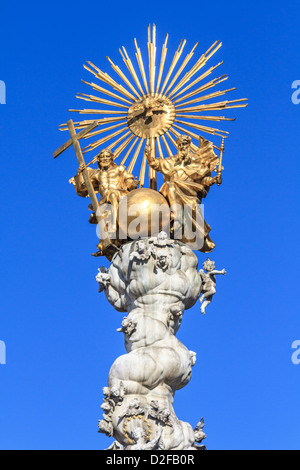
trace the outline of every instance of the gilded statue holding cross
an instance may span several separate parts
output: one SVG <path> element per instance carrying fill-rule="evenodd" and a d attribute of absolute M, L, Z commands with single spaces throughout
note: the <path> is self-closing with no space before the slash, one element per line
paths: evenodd
<path fill-rule="evenodd" d="M 96 194 L 100 194 L 100 204 L 110 204 L 113 208 L 113 220 L 111 228 L 114 233 L 117 229 L 117 220 L 120 198 L 124 196 L 130 191 L 138 187 L 139 181 L 130 173 L 126 170 L 125 166 L 114 163 L 114 153 L 108 149 L 103 149 L 97 156 L 98 169 L 87 168 L 89 178 Z M 75 177 L 70 180 L 74 185 L 77 194 L 82 197 L 88 197 L 88 192 L 82 173 L 86 168 L 85 164 L 81 164 Z M 96 215 L 94 212 L 90 218 L 91 223 L 97 223 Z"/>

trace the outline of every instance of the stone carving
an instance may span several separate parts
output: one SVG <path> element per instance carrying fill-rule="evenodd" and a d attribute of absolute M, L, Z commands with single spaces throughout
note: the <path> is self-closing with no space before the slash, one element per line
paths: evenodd
<path fill-rule="evenodd" d="M 192 351 L 190 351 L 191 364 L 192 368 L 196 363 L 196 356 L 197 356 L 196 352 Z"/>
<path fill-rule="evenodd" d="M 202 417 L 201 419 L 197 425 L 196 426 L 194 431 L 195 439 L 195 443 L 201 443 L 207 437 L 205 433 L 203 431 L 204 426 L 205 426 L 204 420 Z M 202 445 L 198 446 L 195 444 L 195 447 L 198 450 L 206 450 L 206 446 Z"/>
<path fill-rule="evenodd" d="M 160 233 L 159 236 L 130 242 L 122 246 L 122 250 L 114 255 L 109 269 L 98 274 L 97 280 L 109 301 L 118 311 L 127 313 L 122 322 L 122 327 L 116 330 L 124 334 L 126 354 L 116 359 L 111 368 L 102 408 L 104 412 L 103 420 L 99 424 L 100 431 L 114 437 L 116 441 L 111 448 L 128 450 L 138 449 L 193 450 L 201 448 L 194 443 L 201 442 L 206 437 L 203 431 L 204 421 L 200 421 L 194 431 L 191 425 L 178 419 L 172 405 L 175 392 L 189 383 L 196 360 L 196 353 L 187 349 L 175 336 L 181 324 L 184 311 L 195 305 L 201 294 L 210 296 L 208 279 L 219 273 L 208 262 L 204 263 L 204 269 L 208 272 L 198 271 L 198 259 L 191 249 L 182 243 L 169 239 L 165 233 Z"/>
<path fill-rule="evenodd" d="M 120 415 L 120 419 L 124 418 L 125 416 L 128 417 L 134 417 L 146 414 L 144 408 L 141 407 L 141 405 L 140 401 L 136 398 L 130 402 L 128 407 L 124 412 L 124 413 Z"/>
<path fill-rule="evenodd" d="M 107 287 L 110 282 L 110 276 L 108 273 L 108 272 L 107 268 L 103 267 L 101 267 L 97 270 L 99 271 L 96 277 L 96 281 L 98 282 L 99 286 L 99 292 L 101 292 Z"/>
<path fill-rule="evenodd" d="M 103 420 L 99 420 L 98 423 L 99 432 L 105 433 L 107 436 L 112 437 L 114 430 L 113 428 L 112 417 L 116 409 L 116 406 L 120 406 L 123 400 L 125 395 L 125 390 L 124 385 L 121 381 L 119 388 L 115 387 L 110 388 L 105 386 L 103 389 L 104 398 L 101 407 L 103 411 Z"/>
<path fill-rule="evenodd" d="M 168 71 L 164 69 L 167 49 L 168 36 L 163 44 L 158 75 L 156 81 L 156 25 L 148 26 L 149 75 L 145 76 L 142 54 L 136 42 L 136 56 L 144 83 L 142 87 L 125 48 L 120 52 L 132 78 L 127 78 L 108 57 L 109 62 L 122 81 L 123 86 L 90 62 L 85 68 L 108 86 L 110 90 L 95 86 L 101 97 L 79 93 L 79 98 L 89 102 L 101 103 L 122 109 L 122 111 L 86 109 L 78 112 L 97 115 L 94 122 L 85 119 L 74 123 L 71 118 L 60 130 L 69 130 L 70 138 L 53 153 L 55 159 L 73 145 L 79 166 L 77 174 L 70 180 L 79 196 L 90 198 L 91 223 L 98 224 L 99 242 L 95 256 L 105 256 L 111 263 L 109 269 L 100 268 L 97 278 L 100 292 L 104 291 L 107 298 L 116 310 L 127 314 L 118 330 L 124 334 L 126 354 L 118 358 L 111 368 L 102 406 L 104 417 L 99 423 L 99 430 L 115 438 L 112 449 L 142 449 L 163 448 L 167 450 L 195 449 L 195 441 L 201 442 L 202 421 L 194 431 L 189 424 L 178 420 L 173 409 L 174 393 L 189 382 L 197 354 L 188 350 L 176 337 L 185 311 L 192 307 L 200 297 L 202 314 L 211 302 L 216 292 L 215 274 L 225 274 L 225 270 L 217 272 L 209 259 L 204 266 L 204 270 L 198 271 L 197 258 L 190 247 L 209 254 L 216 246 L 210 237 L 210 227 L 205 220 L 200 206 L 213 185 L 222 185 L 224 143 L 229 131 L 183 121 L 193 112 L 192 120 L 201 118 L 203 111 L 247 106 L 246 99 L 229 100 L 210 103 L 211 98 L 226 94 L 230 89 L 199 96 L 203 90 L 223 81 L 222 77 L 212 80 L 192 91 L 190 87 L 211 74 L 217 67 L 211 67 L 203 76 L 201 68 L 220 48 L 221 44 L 218 40 L 178 79 L 194 52 L 197 44 L 193 47 L 175 77 L 168 82 L 185 44 L 181 42 Z M 138 219 L 140 241 L 133 241 L 138 231 L 129 229 L 137 217 L 131 213 L 137 204 L 142 204 L 143 209 Z M 220 145 L 209 141 L 196 133 L 194 129 L 221 137 Z M 153 231 L 152 209 L 156 204 L 161 210 L 157 228 Z M 83 155 L 98 148 L 102 149 L 87 165 Z M 209 121 L 232 119 L 213 115 L 204 117 Z M 164 179 L 162 187 L 157 191 L 158 171 Z M 145 187 L 147 160 L 149 167 L 149 189 Z M 127 105 L 104 99 L 102 95 L 117 98 Z M 82 149 L 80 141 L 92 137 L 92 142 Z M 147 238 L 162 230 L 169 231 L 169 238 L 164 232 L 153 238 Z M 162 141 L 169 157 L 163 158 Z M 171 142 L 177 149 L 175 156 L 170 147 Z M 108 149 L 101 148 L 105 142 L 110 142 Z M 193 83 L 185 86 L 193 76 Z M 140 181 L 134 176 L 137 170 Z"/>
<path fill-rule="evenodd" d="M 170 410 L 161 408 L 158 401 L 156 400 L 152 400 L 150 404 L 151 408 L 149 414 L 149 416 L 166 425 L 168 424 L 171 425 L 170 422 L 170 418 L 171 412 Z"/>
<path fill-rule="evenodd" d="M 212 302 L 213 297 L 216 293 L 216 282 L 215 275 L 226 275 L 226 270 L 219 271 L 215 270 L 215 262 L 208 258 L 203 264 L 204 270 L 200 269 L 200 274 L 203 282 L 202 295 L 199 300 L 201 304 L 202 302 L 201 309 L 201 313 L 205 315 L 205 310 L 208 305 Z M 205 274 L 204 269 L 206 272 Z"/>
<path fill-rule="evenodd" d="M 156 257 L 155 266 L 156 270 L 160 270 L 165 271 L 168 269 L 169 265 L 168 255 L 167 251 L 160 251 L 158 254 L 156 251 Z"/>
<path fill-rule="evenodd" d="M 135 444 L 131 446 L 131 450 L 160 450 L 164 449 L 164 444 L 161 438 L 162 438 L 162 433 L 163 429 L 162 428 L 156 432 L 156 435 L 154 439 L 148 442 L 147 441 L 147 437 L 145 431 L 141 428 L 136 428 L 133 432 L 133 438 L 135 442 Z"/>
<path fill-rule="evenodd" d="M 131 336 L 134 331 L 136 330 L 137 322 L 134 322 L 126 317 L 124 317 L 122 323 L 122 327 L 116 330 L 119 332 L 122 332 L 126 334 L 124 335 Z"/>
<path fill-rule="evenodd" d="M 138 240 L 136 243 L 136 249 L 137 251 L 132 252 L 130 255 L 130 261 L 138 261 L 147 262 L 150 257 L 152 253 L 152 250 L 147 248 L 146 242 L 143 240 Z"/>
<path fill-rule="evenodd" d="M 206 437 L 205 433 L 203 431 L 204 426 L 205 426 L 204 420 L 202 417 L 201 419 L 197 425 L 196 426 L 194 431 L 195 435 L 195 442 L 201 443 Z"/>

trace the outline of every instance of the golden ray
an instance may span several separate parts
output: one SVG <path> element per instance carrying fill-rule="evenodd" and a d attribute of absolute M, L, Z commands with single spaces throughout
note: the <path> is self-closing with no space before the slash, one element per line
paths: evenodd
<path fill-rule="evenodd" d="M 114 152 L 114 159 L 118 158 L 120 155 L 125 149 L 128 145 L 134 138 L 135 137 L 133 133 L 132 135 L 128 137 L 125 142 L 123 142 Z"/>
<path fill-rule="evenodd" d="M 89 61 L 87 62 L 90 66 L 95 68 L 96 72 L 91 69 L 84 64 L 83 67 L 87 70 L 93 74 L 100 80 L 109 85 L 120 93 L 122 94 L 133 101 L 137 100 L 134 96 L 121 85 L 116 82 L 106 73 L 102 72 L 99 68 L 95 66 L 92 62 Z"/>
<path fill-rule="evenodd" d="M 150 93 L 154 94 L 155 84 L 155 73 L 156 69 L 155 65 L 156 55 L 156 27 L 153 23 L 152 40 L 151 42 L 151 27 L 149 24 L 148 29 L 148 48 L 149 66 L 150 88 Z"/>
<path fill-rule="evenodd" d="M 86 140 L 94 137 L 98 139 L 83 149 L 83 153 L 90 152 L 108 142 L 108 148 L 115 149 L 114 155 L 115 159 L 124 154 L 121 165 L 131 158 L 127 171 L 132 172 L 138 161 L 140 188 L 145 185 L 147 162 L 145 155 L 141 156 L 143 143 L 151 144 L 153 155 L 163 158 L 163 151 L 168 158 L 173 155 L 177 137 L 184 132 L 192 138 L 191 150 L 196 153 L 198 149 L 199 134 L 205 133 L 227 137 L 228 132 L 220 130 L 203 121 L 217 122 L 235 120 L 221 116 L 211 116 L 209 111 L 216 111 L 247 106 L 246 99 L 220 101 L 210 104 L 206 102 L 236 89 L 220 90 L 211 93 L 205 92 L 229 79 L 227 75 L 206 79 L 224 62 L 208 68 L 205 72 L 201 70 L 222 45 L 220 41 L 214 42 L 210 48 L 196 60 L 193 66 L 189 66 L 195 54 L 198 42 L 185 55 L 183 53 L 187 40 L 182 40 L 170 61 L 170 67 L 166 70 L 166 61 L 169 35 L 167 34 L 161 50 L 159 69 L 156 70 L 157 43 L 156 38 L 156 25 L 148 25 L 148 59 L 147 76 L 141 52 L 135 39 L 135 54 L 139 69 L 135 67 L 124 46 L 118 49 L 126 66 L 123 73 L 120 67 L 107 57 L 114 71 L 121 79 L 119 84 L 108 74 L 103 72 L 90 61 L 83 66 L 98 79 L 106 84 L 106 88 L 95 83 L 81 80 L 101 95 L 78 93 L 76 97 L 84 101 L 105 105 L 111 109 L 94 109 L 69 110 L 81 114 L 98 115 L 97 123 L 103 127 L 92 131 L 84 136 Z M 138 108 L 132 106 L 138 102 L 142 111 L 151 110 L 151 106 L 165 106 L 171 117 L 167 127 L 163 127 L 156 115 L 153 124 L 153 131 L 149 132 L 148 125 L 140 116 L 137 125 L 137 129 L 128 126 L 128 116 L 131 110 L 137 113 Z M 150 188 L 157 189 L 157 172 L 149 166 L 149 178 Z M 75 129 L 82 130 L 94 122 L 91 118 L 73 124 Z M 61 124 L 60 130 L 68 129 L 67 124 Z M 165 100 L 163 105 L 159 102 L 160 97 Z M 145 95 L 151 95 L 147 101 Z M 148 135 L 154 135 L 149 140 Z M 97 156 L 91 162 L 96 162 Z"/>
<path fill-rule="evenodd" d="M 204 79 L 208 76 L 215 70 L 222 65 L 223 65 L 223 61 L 222 61 L 215 66 L 211 67 L 205 72 L 200 76 L 184 88 L 179 90 L 178 93 L 173 96 L 172 100 L 173 100 L 184 93 L 189 89 Z"/>
<path fill-rule="evenodd" d="M 194 133 L 188 129 L 182 128 L 182 127 L 175 124 L 173 124 L 173 127 L 178 130 L 194 138 L 199 140 L 199 135 L 198 135 Z M 219 134 L 218 132 L 214 132 L 204 131 L 210 134 L 212 134 L 218 136 L 227 138 L 227 137 L 229 133 L 227 132 L 226 131 L 227 136 L 223 135 L 225 134 Z M 225 131 L 220 131 L 223 132 Z M 214 130 L 213 128 L 212 130 Z"/>
<path fill-rule="evenodd" d="M 122 122 L 122 123 L 117 124 L 112 126 L 95 131 L 94 131 L 90 133 L 85 135 L 84 137 L 85 139 L 98 135 L 102 133 L 107 132 L 116 128 L 123 126 L 125 130 L 127 128 L 123 125 L 126 124 Z"/>
<path fill-rule="evenodd" d="M 164 68 L 165 61 L 167 53 L 167 47 L 168 37 L 169 37 L 167 33 L 166 37 L 165 42 L 163 45 L 161 56 L 160 66 L 159 71 L 156 89 L 156 93 L 158 93 L 161 82 L 163 72 Z"/>
<path fill-rule="evenodd" d="M 83 149 L 83 153 L 86 153 L 93 150 L 109 140 L 110 140 L 115 137 L 116 132 L 114 135 L 111 135 L 104 138 L 91 144 Z M 131 133 L 129 132 L 127 132 L 127 133 L 118 138 L 118 139 L 108 146 L 106 147 L 111 150 L 112 148 L 120 142 Z M 96 156 L 90 163 L 95 163 L 95 162 L 97 158 Z M 124 132 L 125 129 L 121 131 Z"/>
<path fill-rule="evenodd" d="M 118 149 L 119 151 L 118 155 L 116 150 L 116 152 L 114 152 L 114 159 L 116 159 L 124 149 L 129 142 L 129 139 L 133 140 L 131 139 L 135 136 L 131 136 L 130 138 L 125 141 Z M 86 165 L 87 167 L 89 166 L 97 161 L 97 156 L 96 156 Z M 120 148 L 123 147 L 122 149 Z"/>
<path fill-rule="evenodd" d="M 132 159 L 127 169 L 128 172 L 131 173 L 132 173 L 137 159 L 142 145 L 145 139 L 141 138 L 136 150 Z"/>
<path fill-rule="evenodd" d="M 174 95 L 177 91 L 191 79 L 191 77 L 201 69 L 211 57 L 214 53 L 215 54 L 222 45 L 223 44 L 218 41 L 216 41 L 200 58 L 196 63 L 191 69 L 191 70 L 184 75 L 184 76 L 171 92 L 170 92 L 168 96 L 169 98 Z"/>
<path fill-rule="evenodd" d="M 224 121 L 234 121 L 237 119 L 235 118 L 227 118 L 223 116 L 207 116 L 197 115 L 199 116 L 194 115 L 178 114 L 176 114 L 176 118 L 181 117 L 188 119 L 206 120 L 211 121 L 218 121 L 216 122 Z"/>
<path fill-rule="evenodd" d="M 118 107 L 122 108 L 129 109 L 129 107 L 130 106 L 121 104 L 108 100 L 92 95 L 82 94 L 84 93 L 78 93 L 76 96 L 76 98 L 81 99 L 87 101 L 93 102 L 97 102 L 101 104 L 106 104 L 111 106 Z"/>
<path fill-rule="evenodd" d="M 176 148 L 176 142 L 170 134 L 168 131 L 166 134 L 169 139 L 175 148 Z"/>
<path fill-rule="evenodd" d="M 153 168 L 149 166 L 149 188 L 155 190 L 157 190 L 157 172 Z M 156 145 L 155 138 L 152 137 L 150 140 L 151 146 L 152 154 L 156 159 Z"/>
<path fill-rule="evenodd" d="M 169 146 L 165 137 L 165 135 L 163 135 L 161 136 L 167 152 L 168 156 L 168 157 L 172 157 L 172 155 L 173 155 L 171 150 Z"/>
<path fill-rule="evenodd" d="M 120 137 L 115 141 L 108 146 L 108 149 L 112 150 L 116 145 L 132 133 L 129 130 L 127 133 Z"/>
<path fill-rule="evenodd" d="M 197 124 L 191 123 L 184 121 L 175 119 L 174 123 L 175 122 L 189 127 L 214 135 L 216 135 L 216 132 L 221 133 L 229 134 L 229 132 L 205 126 L 202 126 Z M 175 128 L 175 123 L 174 126 Z"/>
<path fill-rule="evenodd" d="M 174 129 L 171 128 L 170 131 L 176 138 L 180 136 L 181 134 Z M 186 134 L 191 136 L 192 137 L 196 138 L 197 136 L 197 143 L 199 140 L 199 136 L 198 136 L 195 134 L 186 132 Z M 198 147 L 194 144 L 192 142 L 191 147 L 194 152 L 196 152 L 198 151 Z M 175 140 L 173 139 L 169 133 L 167 133 L 169 138 L 175 146 L 177 149 Z M 213 145 L 213 148 L 219 150 L 219 151 L 221 150 L 219 146 Z M 226 136 L 220 136 L 226 138 L 228 137 Z"/>
<path fill-rule="evenodd" d="M 139 100 L 141 97 L 138 93 L 135 88 L 125 75 L 118 66 L 117 67 L 107 55 L 107 59 L 110 63 L 113 69 L 126 84 L 137 97 Z"/>
<path fill-rule="evenodd" d="M 99 125 L 100 125 L 117 122 L 120 121 L 127 121 L 127 117 L 125 116 L 123 117 L 118 117 L 106 118 L 98 120 L 96 120 L 98 124 Z M 92 123 L 96 121 L 94 120 L 85 120 L 78 122 L 74 122 L 74 128 L 77 129 L 81 129 L 87 127 Z M 62 131 L 68 130 L 67 124 L 63 124 L 59 125 L 59 130 Z"/>
<path fill-rule="evenodd" d="M 159 94 L 163 94 L 165 88 L 168 82 L 177 63 L 182 53 L 186 43 L 186 40 L 182 40 L 179 45 L 179 46 L 174 55 L 171 65 L 169 69 L 166 77 L 162 87 L 160 91 L 159 90 Z"/>
<path fill-rule="evenodd" d="M 208 82 L 195 90 L 194 90 L 187 94 L 176 100 L 172 100 L 174 105 L 199 93 L 200 93 L 221 83 L 229 78 L 226 74 L 222 76 L 214 79 Z"/>
<path fill-rule="evenodd" d="M 161 147 L 160 138 L 158 137 L 156 138 L 157 146 L 158 150 L 159 158 L 164 158 L 163 155 L 162 149 Z"/>
<path fill-rule="evenodd" d="M 87 109 L 79 110 L 69 109 L 69 112 L 77 112 L 81 114 L 102 114 L 121 115 L 126 115 L 127 117 L 127 113 L 122 111 L 108 110 L 103 110 Z"/>
<path fill-rule="evenodd" d="M 145 88 L 147 94 L 149 94 L 148 82 L 147 81 L 146 77 L 145 70 L 141 53 L 140 48 L 138 47 L 136 39 L 134 39 L 134 41 L 136 49 L 136 56 L 138 63 L 139 67 L 142 77 Z"/>
<path fill-rule="evenodd" d="M 180 110 L 181 107 L 184 107 L 189 104 L 194 104 L 199 102 L 204 101 L 215 98 L 216 97 L 221 96 L 229 92 L 236 90 L 236 88 L 232 88 L 230 89 L 218 91 L 215 92 L 210 94 L 201 96 L 192 100 L 182 103 L 179 105 L 175 106 L 175 107 L 176 110 Z"/>
<path fill-rule="evenodd" d="M 120 164 L 120 165 L 124 165 L 126 161 L 132 150 L 136 144 L 139 139 L 139 137 L 136 137 L 133 143 L 127 152 Z"/>
<path fill-rule="evenodd" d="M 180 110 L 180 113 L 186 112 L 184 113 L 195 112 L 200 112 L 208 110 L 220 110 L 225 108 L 228 109 L 244 107 L 248 107 L 248 103 L 244 103 L 231 106 L 229 106 L 229 104 L 234 103 L 236 103 L 244 101 L 248 101 L 246 98 L 244 99 L 235 100 L 229 101 L 225 101 L 221 102 L 202 105 L 194 107 L 185 108 Z"/>
<path fill-rule="evenodd" d="M 141 189 L 144 185 L 145 179 L 146 166 L 147 162 L 146 154 L 144 153 L 141 166 L 140 174 L 139 179 L 140 183 L 140 187 Z M 147 139 L 146 144 L 147 146 L 149 143 L 149 139 Z"/>
<path fill-rule="evenodd" d="M 130 106 L 132 105 L 132 101 L 127 100 L 127 99 L 116 94 L 104 88 L 103 88 L 96 84 L 92 82 L 93 83 L 90 83 L 84 80 L 81 80 L 83 83 L 87 85 L 92 87 L 94 90 L 99 91 L 99 92 L 115 98 L 121 101 L 126 103 Z"/>
<path fill-rule="evenodd" d="M 119 49 L 121 55 L 128 69 L 138 88 L 142 95 L 144 94 L 144 92 L 141 85 L 139 80 L 132 63 L 131 59 L 130 59 L 126 50 L 124 46 L 123 47 L 123 53 L 121 49 Z"/>
<path fill-rule="evenodd" d="M 189 54 L 187 54 L 187 55 L 179 69 L 172 80 L 165 92 L 166 95 L 168 92 L 172 87 L 175 83 L 178 78 L 179 77 L 186 66 L 191 59 L 194 54 L 194 52 L 199 43 L 198 41 L 194 46 Z"/>
<path fill-rule="evenodd" d="M 125 128 L 120 129 L 112 134 L 108 135 L 97 141 L 88 145 L 87 147 L 83 148 L 84 153 L 87 153 L 85 152 L 90 151 L 115 137 L 120 134 L 127 130 L 126 126 Z"/>

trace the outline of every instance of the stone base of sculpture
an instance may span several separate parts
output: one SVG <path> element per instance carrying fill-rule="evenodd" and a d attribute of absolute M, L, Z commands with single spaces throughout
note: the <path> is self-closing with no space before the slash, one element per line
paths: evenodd
<path fill-rule="evenodd" d="M 119 330 L 124 334 L 127 353 L 116 360 L 112 366 L 109 374 L 108 387 L 104 387 L 103 420 L 99 421 L 99 430 L 116 440 L 109 449 L 132 450 L 185 450 L 206 449 L 201 445 L 196 445 L 206 437 L 203 431 L 204 423 L 203 419 L 199 422 L 194 430 L 190 424 L 178 420 L 173 408 L 174 391 L 181 389 L 189 383 L 196 360 L 196 353 L 187 349 L 175 336 L 181 324 L 184 312 L 196 303 L 202 293 L 205 298 L 203 270 L 198 271 L 198 258 L 189 247 L 181 243 L 170 239 L 163 232 L 156 237 L 140 240 L 126 244 L 114 257 L 109 269 L 100 268 L 97 277 L 100 292 L 104 290 L 107 298 L 117 311 L 128 312 Z"/>

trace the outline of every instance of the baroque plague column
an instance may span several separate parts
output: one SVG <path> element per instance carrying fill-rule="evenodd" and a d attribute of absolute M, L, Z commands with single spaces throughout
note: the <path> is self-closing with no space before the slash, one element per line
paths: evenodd
<path fill-rule="evenodd" d="M 98 225 L 99 241 L 94 257 L 105 257 L 110 263 L 109 267 L 100 267 L 96 279 L 101 293 L 116 310 L 125 314 L 118 332 L 123 333 L 127 353 L 116 359 L 109 372 L 108 383 L 103 389 L 103 417 L 98 423 L 99 431 L 114 439 L 109 449 L 116 450 L 204 450 L 204 419 L 199 420 L 195 428 L 177 418 L 173 407 L 174 393 L 189 383 L 196 360 L 196 352 L 188 350 L 176 337 L 185 312 L 200 301 L 203 315 L 216 292 L 216 275 L 225 275 L 226 270 L 215 270 L 215 263 L 204 255 L 203 269 L 198 269 L 198 256 L 212 252 L 215 246 L 210 234 L 211 228 L 204 219 L 202 205 L 213 185 L 222 185 L 224 142 L 229 133 L 206 125 L 200 121 L 233 121 L 215 113 L 220 110 L 247 106 L 246 99 L 212 101 L 234 89 L 206 92 L 228 78 L 225 74 L 217 78 L 207 79 L 222 63 L 207 67 L 207 63 L 221 46 L 219 40 L 197 59 L 193 58 L 198 43 L 184 56 L 185 40 L 181 41 L 173 56 L 169 69 L 165 70 L 168 36 L 162 46 L 158 72 L 156 70 L 156 27 L 148 28 L 148 50 L 149 72 L 145 70 L 141 49 L 134 40 L 137 71 L 124 47 L 119 51 L 127 69 L 126 74 L 108 58 L 116 77 L 112 77 L 90 62 L 83 67 L 97 79 L 97 83 L 82 81 L 98 94 L 78 93 L 77 98 L 94 103 L 94 109 L 71 110 L 94 118 L 60 125 L 62 130 L 69 130 L 70 139 L 54 153 L 54 159 L 73 145 L 79 165 L 77 174 L 70 180 L 79 196 L 90 198 L 90 223 Z M 216 136 L 220 140 L 217 146 L 195 131 Z M 82 149 L 80 139 L 92 139 L 91 143 Z M 90 162 L 86 163 L 84 154 L 96 152 Z M 145 187 L 147 167 L 149 187 Z"/>

